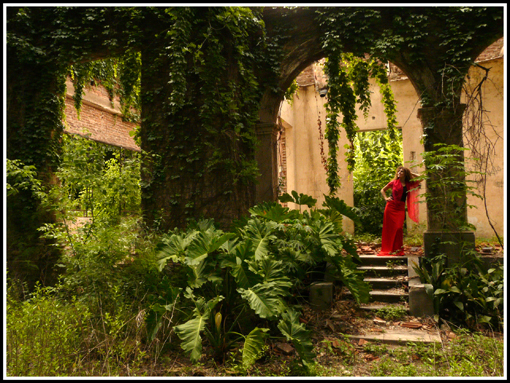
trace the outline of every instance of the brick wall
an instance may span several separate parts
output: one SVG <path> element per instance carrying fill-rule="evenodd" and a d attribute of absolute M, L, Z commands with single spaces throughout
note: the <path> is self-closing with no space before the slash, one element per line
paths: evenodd
<path fill-rule="evenodd" d="M 100 86 L 90 86 L 86 88 L 79 119 L 72 96 L 73 90 L 68 88 L 68 93 L 66 97 L 65 120 L 65 132 L 72 134 L 78 134 L 83 136 L 87 136 L 92 140 L 135 151 L 140 151 L 140 149 L 130 135 L 129 132 L 135 129 L 137 124 L 123 121 L 118 107 L 118 100 L 115 99 L 116 109 L 111 108 L 106 89 Z"/>

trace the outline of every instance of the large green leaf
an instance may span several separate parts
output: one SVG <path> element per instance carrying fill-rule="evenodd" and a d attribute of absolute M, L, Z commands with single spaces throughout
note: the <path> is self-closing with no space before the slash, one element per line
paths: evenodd
<path fill-rule="evenodd" d="M 188 321 L 181 325 L 175 327 L 175 331 L 181 340 L 182 341 L 181 346 L 185 352 L 190 354 L 190 358 L 192 362 L 196 362 L 200 359 L 202 352 L 202 339 L 200 335 L 204 328 L 207 322 L 207 315 L 200 315 Z"/>
<path fill-rule="evenodd" d="M 223 233 L 222 231 L 208 230 L 207 231 L 198 233 L 193 239 L 189 245 L 186 255 L 186 264 L 192 266 L 201 262 L 210 254 L 216 251 L 230 239 L 236 236 L 232 233 Z"/>
<path fill-rule="evenodd" d="M 332 197 L 330 196 L 324 195 L 325 199 L 323 206 L 324 206 L 336 211 L 341 214 L 349 218 L 355 222 L 360 223 L 359 217 L 356 212 L 353 208 L 348 206 L 344 201 L 336 197 Z"/>
<path fill-rule="evenodd" d="M 221 267 L 226 267 L 230 268 L 230 272 L 235 279 L 238 287 L 241 288 L 246 289 L 253 286 L 262 281 L 262 278 L 250 270 L 250 265 L 249 261 L 253 259 L 254 255 L 252 247 L 251 241 L 247 240 L 239 243 L 226 254 L 221 257 Z"/>
<path fill-rule="evenodd" d="M 283 262 L 275 260 L 270 258 L 267 258 L 258 263 L 260 273 L 263 278 L 263 281 L 267 283 L 272 282 L 276 284 L 280 290 L 292 287 L 292 285 L 289 278 L 286 274 L 286 270 L 283 266 Z"/>
<path fill-rule="evenodd" d="M 284 303 L 279 296 L 282 292 L 275 283 L 260 283 L 247 289 L 238 288 L 238 291 L 245 300 L 247 300 L 249 305 L 254 311 L 258 315 L 262 318 L 272 318 L 278 315 L 284 307 Z"/>
<path fill-rule="evenodd" d="M 317 201 L 317 199 L 315 199 L 308 195 L 301 193 L 298 195 L 297 191 L 293 191 L 291 192 L 292 196 L 290 194 L 286 193 L 279 197 L 279 200 L 283 203 L 290 202 L 295 203 L 299 205 L 306 205 L 310 208 L 314 207 Z"/>
<path fill-rule="evenodd" d="M 159 270 L 162 271 L 165 266 L 169 260 L 176 262 L 183 262 L 186 254 L 187 248 L 192 241 L 194 237 L 199 233 L 195 231 L 186 235 L 184 234 L 173 234 L 170 236 L 163 236 L 160 242 L 157 247 L 157 252 L 156 256 Z"/>
<path fill-rule="evenodd" d="M 357 269 L 357 266 L 351 258 L 342 256 L 338 257 L 333 257 L 328 259 L 336 268 L 337 271 L 335 275 L 349 290 L 352 294 L 355 300 L 359 303 L 367 303 L 370 299 L 370 292 L 371 288 L 369 284 L 364 281 L 364 272 Z"/>
<path fill-rule="evenodd" d="M 202 352 L 202 340 L 200 333 L 204 330 L 211 312 L 217 304 L 224 297 L 218 296 L 212 299 L 207 302 L 201 297 L 197 299 L 190 288 L 187 288 L 185 294 L 187 298 L 192 299 L 195 303 L 196 307 L 193 313 L 194 317 L 186 322 L 174 328 L 176 333 L 181 340 L 181 347 L 185 352 L 190 354 L 190 359 L 193 363 L 200 359 Z"/>
<path fill-rule="evenodd" d="M 185 252 L 184 263 L 190 268 L 189 282 L 190 286 L 196 288 L 201 286 L 208 280 L 219 282 L 222 281 L 216 269 L 217 257 L 209 257 L 210 254 L 214 253 L 221 248 L 229 240 L 236 235 L 232 233 L 223 233 L 222 231 L 214 229 L 214 227 L 210 227 L 205 231 L 200 231 L 196 233 L 191 240 Z"/>
<path fill-rule="evenodd" d="M 319 230 L 318 234 L 321 245 L 328 255 L 335 256 L 339 254 L 340 250 L 338 242 L 340 239 L 340 235 L 337 233 L 333 224 L 329 222 L 326 223 L 321 221 L 317 221 Z"/>
<path fill-rule="evenodd" d="M 280 223 L 287 220 L 296 218 L 299 216 L 299 212 L 295 211 L 296 210 L 289 211 L 289 209 L 283 206 L 276 202 L 266 203 L 260 204 L 250 209 L 249 212 L 254 216 L 260 217 L 276 222 Z"/>
<path fill-rule="evenodd" d="M 253 364 L 260 356 L 264 346 L 265 340 L 268 336 L 267 332 L 270 330 L 266 328 L 261 328 L 255 327 L 245 338 L 244 345 L 242 351 L 242 362 L 244 367 L 247 368 Z"/>
<path fill-rule="evenodd" d="M 313 345 L 311 340 L 310 331 L 306 329 L 303 323 L 299 322 L 299 314 L 293 310 L 289 310 L 286 312 L 282 313 L 282 318 L 279 323 L 278 327 L 287 340 L 292 342 L 295 348 L 305 365 L 310 366 L 313 362 L 315 355 L 313 352 Z"/>
<path fill-rule="evenodd" d="M 246 234 L 247 238 L 252 242 L 253 246 L 254 256 L 257 261 L 268 255 L 269 251 L 269 247 L 270 241 L 276 239 L 272 232 L 276 224 L 270 221 L 266 221 L 264 222 L 256 218 L 249 221 L 246 230 Z"/>

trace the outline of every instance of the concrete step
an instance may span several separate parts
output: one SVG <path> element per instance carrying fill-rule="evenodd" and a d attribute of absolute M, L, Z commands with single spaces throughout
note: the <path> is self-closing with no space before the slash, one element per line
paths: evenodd
<path fill-rule="evenodd" d="M 397 266 L 390 266 L 392 267 L 384 266 L 359 266 L 357 269 L 365 272 L 365 277 L 386 277 L 391 276 L 402 275 L 407 276 L 408 269 L 407 265 L 401 265 Z"/>
<path fill-rule="evenodd" d="M 388 256 L 366 255 L 360 255 L 360 259 L 362 263 L 362 266 L 386 266 L 389 262 L 396 265 L 407 265 L 407 257 L 403 256 Z"/>
<path fill-rule="evenodd" d="M 424 330 L 408 329 L 402 329 L 385 329 L 384 332 L 370 332 L 360 335 L 347 335 L 350 339 L 358 342 L 361 340 L 372 342 L 403 345 L 409 343 L 441 343 L 441 337 L 438 330 L 432 330 L 428 331 Z"/>
<path fill-rule="evenodd" d="M 409 295 L 407 292 L 401 291 L 376 290 L 375 290 L 371 290 L 369 294 L 370 294 L 370 298 L 372 302 L 398 303 L 407 302 Z M 346 290 L 344 293 L 347 298 L 350 298 L 352 295 L 350 291 Z"/>
<path fill-rule="evenodd" d="M 373 313 L 381 309 L 384 309 L 389 307 L 393 307 L 402 309 L 406 311 L 407 312 L 409 312 L 409 308 L 406 302 L 402 303 L 402 302 L 397 303 L 385 302 L 369 302 L 371 303 L 368 303 L 360 304 L 358 308 L 367 312 L 371 312 Z"/>
<path fill-rule="evenodd" d="M 368 283 L 372 286 L 373 289 L 379 289 L 377 290 L 385 289 L 389 289 L 403 286 L 407 286 L 407 280 L 403 278 L 395 278 L 397 277 L 389 278 L 378 278 L 366 277 L 368 278 L 364 278 L 364 281 Z"/>
<path fill-rule="evenodd" d="M 371 300 L 373 301 L 382 302 L 399 303 L 408 301 L 409 293 L 401 291 L 396 292 L 392 292 L 385 290 L 373 290 L 370 292 Z"/>

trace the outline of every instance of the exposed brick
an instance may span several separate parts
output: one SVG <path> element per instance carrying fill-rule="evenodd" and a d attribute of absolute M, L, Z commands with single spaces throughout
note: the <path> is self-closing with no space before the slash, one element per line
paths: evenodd
<path fill-rule="evenodd" d="M 92 103 L 84 99 L 81 109 L 79 119 L 72 96 L 67 95 L 66 100 L 65 117 L 65 132 L 72 134 L 78 134 L 83 136 L 87 136 L 92 140 L 116 146 L 135 151 L 141 151 L 129 133 L 134 130 L 137 124 L 123 121 L 121 115 L 114 110 L 109 110 L 103 106 Z M 92 92 L 108 101 L 108 95 L 105 89 L 101 87 L 89 87 L 86 92 Z"/>

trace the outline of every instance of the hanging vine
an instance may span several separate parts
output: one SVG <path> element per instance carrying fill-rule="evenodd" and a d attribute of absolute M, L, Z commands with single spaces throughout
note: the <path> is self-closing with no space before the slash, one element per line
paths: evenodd
<path fill-rule="evenodd" d="M 387 118 L 387 126 L 391 137 L 395 139 L 396 121 L 396 102 L 389 84 L 385 68 L 376 60 L 363 57 L 357 57 L 352 54 L 329 55 L 326 62 L 325 71 L 328 76 L 328 100 L 326 104 L 327 116 L 326 139 L 328 140 L 329 148 L 327 167 L 327 180 L 330 191 L 333 195 L 341 184 L 338 173 L 339 167 L 337 159 L 338 151 L 338 143 L 340 132 L 339 128 L 343 128 L 349 143 L 346 147 L 346 157 L 347 169 L 352 172 L 355 165 L 354 139 L 359 128 L 356 123 L 357 118 L 356 107 L 357 105 L 366 118 L 371 105 L 369 85 L 369 79 L 374 77 L 379 86 L 385 113 Z M 337 123 L 341 114 L 343 122 Z"/>

